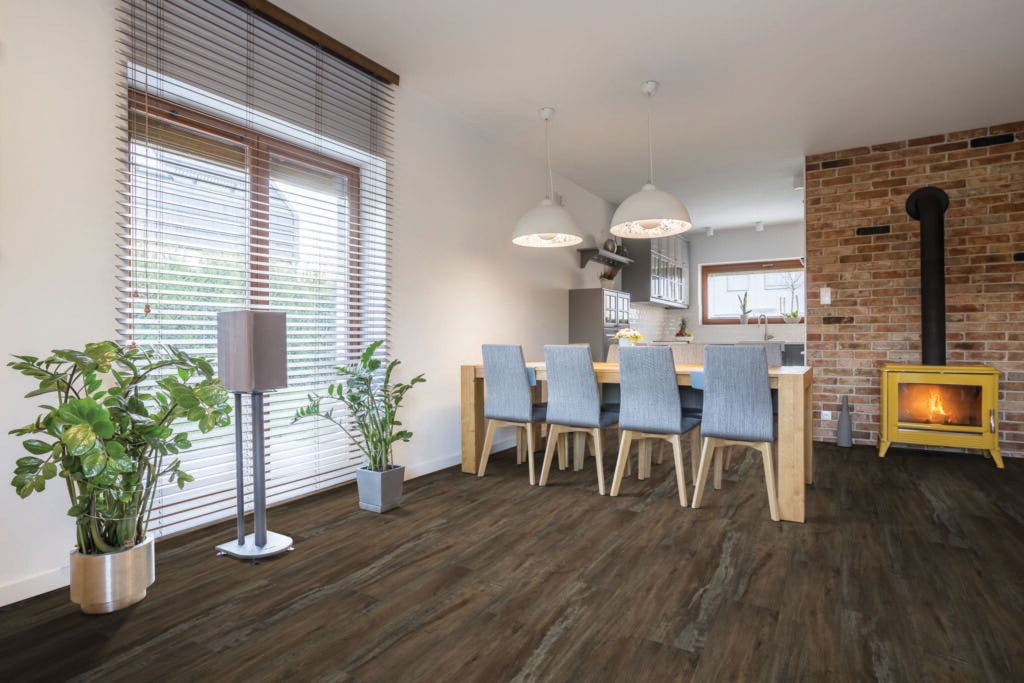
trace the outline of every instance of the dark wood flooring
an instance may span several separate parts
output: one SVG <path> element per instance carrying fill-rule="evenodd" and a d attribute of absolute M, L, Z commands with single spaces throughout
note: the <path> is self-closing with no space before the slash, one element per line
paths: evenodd
<path fill-rule="evenodd" d="M 345 487 L 273 509 L 270 528 L 295 537 L 295 552 L 255 566 L 214 554 L 214 545 L 233 534 L 232 522 L 157 543 L 157 580 L 144 602 L 111 616 L 82 616 L 64 589 L 0 609 L 0 680 L 206 681 L 649 681 L 790 680 L 1024 681 L 1024 462 L 1009 460 L 1003 472 L 979 456 L 928 455 L 895 449 L 882 461 L 866 446 L 847 450 L 816 444 L 817 482 L 809 491 L 806 525 L 770 522 L 760 462 L 751 455 L 734 462 L 721 491 L 708 490 L 702 510 L 679 508 L 670 462 L 654 466 L 651 480 L 626 479 L 619 498 L 598 497 L 592 458 L 583 473 L 553 470 L 548 488 L 529 487 L 525 468 L 508 456 L 495 457 L 484 480 L 449 469 L 409 482 L 403 507 L 382 516 L 357 510 L 354 487 Z"/>

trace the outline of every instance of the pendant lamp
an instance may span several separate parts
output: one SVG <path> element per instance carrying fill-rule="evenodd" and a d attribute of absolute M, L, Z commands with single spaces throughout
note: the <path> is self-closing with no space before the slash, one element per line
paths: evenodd
<path fill-rule="evenodd" d="M 688 211 L 681 201 L 670 193 L 657 189 L 654 183 L 654 174 L 651 117 L 651 100 L 659 85 L 657 81 L 649 80 L 642 83 L 642 90 L 648 99 L 648 137 L 649 159 L 649 179 L 642 189 L 625 199 L 614 213 L 610 230 L 613 235 L 626 238 L 642 238 L 650 239 L 682 233 L 692 228 L 692 222 Z"/>
<path fill-rule="evenodd" d="M 544 107 L 538 111 L 545 124 L 545 149 L 547 173 L 547 194 L 540 204 L 524 214 L 515 226 L 513 241 L 517 245 L 529 247 L 566 247 L 582 243 L 582 236 L 573 219 L 565 208 L 554 203 L 553 178 L 551 168 L 548 134 L 549 122 L 555 111 L 552 107 Z"/>

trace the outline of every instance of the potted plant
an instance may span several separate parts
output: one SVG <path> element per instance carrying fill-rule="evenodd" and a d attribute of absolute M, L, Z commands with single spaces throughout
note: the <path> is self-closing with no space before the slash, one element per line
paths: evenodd
<path fill-rule="evenodd" d="M 327 388 L 327 397 L 340 403 L 345 410 L 336 413 L 334 408 L 324 409 L 322 405 L 324 398 L 313 393 L 308 396 L 308 405 L 298 408 L 291 423 L 309 417 L 319 417 L 335 425 L 356 444 L 366 459 L 365 465 L 356 471 L 360 509 L 381 513 L 398 506 L 401 502 L 404 466 L 393 464 L 393 444 L 397 441 L 409 442 L 412 432 L 403 429 L 396 431 L 402 424 L 397 418 L 397 412 L 407 392 L 415 385 L 426 381 L 422 373 L 406 383 L 392 382 L 393 372 L 401 362 L 393 359 L 382 371 L 382 361 L 374 355 L 383 342 L 379 340 L 372 343 L 363 351 L 357 364 L 337 367 L 341 380 Z"/>
<path fill-rule="evenodd" d="M 740 307 L 740 324 L 747 324 L 749 316 L 752 310 L 749 306 L 748 299 L 748 293 L 746 290 L 741 298 L 738 294 L 737 296 Z"/>
<path fill-rule="evenodd" d="M 797 294 L 793 293 L 791 297 L 791 305 L 787 308 L 785 305 L 785 301 L 784 297 L 780 297 L 780 311 L 785 323 L 796 323 L 800 322 L 801 316 L 799 309 L 799 297 Z"/>
<path fill-rule="evenodd" d="M 107 341 L 87 344 L 83 350 L 54 350 L 49 357 L 19 356 L 7 365 L 39 383 L 26 397 L 52 396 L 34 422 L 11 431 L 12 435 L 29 437 L 22 443 L 30 455 L 18 459 L 12 484 L 22 498 L 45 489 L 47 480 L 63 478 L 72 504 L 67 513 L 76 519 L 77 544 L 71 555 L 71 598 L 85 613 L 105 613 L 126 607 L 143 599 L 154 578 L 153 542 L 146 534 L 159 481 L 164 478 L 182 487 L 194 478 L 181 469 L 180 453 L 192 446 L 186 431 L 175 432 L 171 424 L 180 419 L 196 423 L 202 433 L 230 423 L 228 394 L 215 377 L 210 362 L 171 347 L 144 350 Z"/>
<path fill-rule="evenodd" d="M 688 322 L 686 317 L 682 317 L 680 320 L 679 330 L 675 333 L 675 337 L 680 339 L 682 341 L 690 341 L 694 337 L 693 333 L 687 330 Z"/>

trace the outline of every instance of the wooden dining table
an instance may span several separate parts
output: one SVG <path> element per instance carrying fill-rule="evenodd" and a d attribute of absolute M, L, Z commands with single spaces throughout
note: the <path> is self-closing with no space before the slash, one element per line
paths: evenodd
<path fill-rule="evenodd" d="M 782 520 L 803 523 L 805 519 L 805 486 L 813 483 L 813 463 L 811 401 L 812 368 L 805 366 L 778 366 L 769 368 L 769 381 L 772 388 L 778 390 L 778 479 L 779 513 Z M 461 402 L 462 472 L 476 474 L 481 459 L 484 434 L 484 376 L 482 363 L 461 365 Z M 618 363 L 594 362 L 594 370 L 599 384 L 619 384 Z M 691 386 L 691 372 L 704 370 L 702 365 L 676 365 L 677 384 L 681 386 Z M 539 385 L 547 380 L 544 362 L 528 362 L 527 366 L 534 370 Z"/>

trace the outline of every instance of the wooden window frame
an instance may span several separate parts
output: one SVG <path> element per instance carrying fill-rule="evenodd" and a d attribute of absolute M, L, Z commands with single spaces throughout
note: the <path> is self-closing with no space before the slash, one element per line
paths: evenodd
<path fill-rule="evenodd" d="M 723 318 L 708 318 L 708 288 L 707 283 L 709 275 L 734 274 L 783 270 L 803 270 L 806 274 L 806 268 L 799 258 L 793 259 L 781 259 L 764 261 L 709 264 L 700 265 L 701 277 L 700 285 L 701 307 L 701 325 L 741 325 L 739 313 L 735 317 Z M 783 324 L 786 320 L 781 316 L 767 316 L 767 322 L 771 324 Z"/>
<path fill-rule="evenodd" d="M 259 273 L 269 274 L 269 245 L 270 237 L 269 214 L 270 180 L 270 158 L 274 155 L 346 177 L 349 203 L 349 220 L 347 236 L 352 289 L 358 295 L 362 278 L 359 265 L 360 193 L 360 168 L 337 159 L 250 129 L 238 124 L 135 89 L 129 89 L 129 115 L 154 118 L 244 147 L 247 151 L 247 171 L 250 187 L 248 192 L 249 218 L 248 288 L 249 304 L 253 306 L 266 306 L 269 302 L 268 274 L 260 277 Z M 362 315 L 357 311 L 352 313 L 352 318 L 358 320 Z M 129 125 L 129 137 L 135 137 Z"/>

